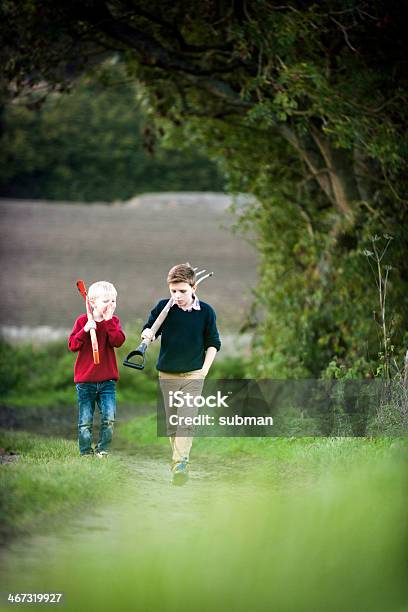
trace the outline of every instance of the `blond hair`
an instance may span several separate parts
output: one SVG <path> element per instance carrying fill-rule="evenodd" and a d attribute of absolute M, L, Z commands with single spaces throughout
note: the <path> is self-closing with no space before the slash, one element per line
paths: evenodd
<path fill-rule="evenodd" d="M 167 278 L 167 284 L 174 283 L 185 282 L 192 286 L 196 285 L 196 276 L 194 270 L 188 262 L 183 264 L 179 264 L 174 266 L 169 270 Z"/>
<path fill-rule="evenodd" d="M 109 282 L 105 281 L 98 281 L 89 286 L 88 293 L 89 301 L 92 301 L 100 297 L 107 295 L 117 295 L 117 291 L 114 286 L 114 285 Z"/>

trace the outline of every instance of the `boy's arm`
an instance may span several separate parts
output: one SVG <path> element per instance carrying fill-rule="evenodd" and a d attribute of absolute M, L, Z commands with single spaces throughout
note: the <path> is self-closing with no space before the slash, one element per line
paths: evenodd
<path fill-rule="evenodd" d="M 204 347 L 206 352 L 205 355 L 205 359 L 203 364 L 202 369 L 204 376 L 206 376 L 214 360 L 217 353 L 221 347 L 221 343 L 218 331 L 216 324 L 216 315 L 214 310 L 210 308 L 206 326 L 205 330 Z"/>
<path fill-rule="evenodd" d="M 142 339 L 143 337 L 143 331 L 146 329 L 150 329 L 160 313 L 163 309 L 167 302 L 164 300 L 162 300 L 152 309 L 148 319 L 142 328 Z M 162 326 L 160 326 L 160 328 L 156 331 L 155 336 L 156 339 L 161 333 L 162 331 Z"/>
<path fill-rule="evenodd" d="M 80 316 L 75 322 L 73 329 L 69 337 L 68 344 L 69 351 L 76 352 L 82 348 L 84 341 L 87 336 L 87 332 L 83 329 L 86 322 L 86 318 Z"/>
<path fill-rule="evenodd" d="M 205 377 L 206 377 L 213 362 L 217 353 L 217 349 L 213 346 L 209 346 L 207 350 L 205 355 L 205 359 L 202 368 L 202 372 L 204 376 Z"/>
<path fill-rule="evenodd" d="M 105 325 L 108 336 L 109 344 L 113 347 L 121 347 L 125 340 L 125 335 L 123 330 L 121 326 L 120 320 L 117 316 L 113 316 L 112 318 L 105 321 Z"/>

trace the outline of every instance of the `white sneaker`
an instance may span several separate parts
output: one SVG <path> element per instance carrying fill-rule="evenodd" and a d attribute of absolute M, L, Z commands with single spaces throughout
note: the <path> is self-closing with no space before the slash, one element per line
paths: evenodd
<path fill-rule="evenodd" d="M 103 451 L 98 451 L 94 454 L 98 457 L 101 458 L 107 457 L 108 456 L 108 452 L 101 450 Z"/>

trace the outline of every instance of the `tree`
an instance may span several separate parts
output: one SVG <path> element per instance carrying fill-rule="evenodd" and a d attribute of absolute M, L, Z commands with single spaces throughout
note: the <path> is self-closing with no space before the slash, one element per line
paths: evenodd
<path fill-rule="evenodd" d="M 356 256 L 373 231 L 395 235 L 393 263 L 398 271 L 394 281 L 395 335 L 401 352 L 404 321 L 408 313 L 407 294 L 408 273 L 405 255 L 407 247 L 406 153 L 407 141 L 402 127 L 406 122 L 406 17 L 399 2 L 351 0 L 310 3 L 299 0 L 285 4 L 266 1 L 104 1 L 42 2 L 40 7 L 29 0 L 5 3 L 2 9 L 6 40 L 1 56 L 5 66 L 3 92 L 31 92 L 45 82 L 51 88 L 71 87 L 77 75 L 115 51 L 126 60 L 128 76 L 143 83 L 157 129 L 178 130 L 222 162 L 233 190 L 251 192 L 258 198 L 245 217 L 256 229 L 262 258 L 259 297 L 265 308 L 261 349 L 260 365 L 273 359 L 268 348 L 272 344 L 283 363 L 293 358 L 294 367 L 273 366 L 272 372 L 318 374 L 335 354 L 348 363 L 349 356 L 372 356 L 372 349 L 362 350 L 362 336 L 370 343 L 374 335 L 366 323 L 369 305 L 375 298 L 367 287 L 366 272 Z M 350 322 L 350 299 L 358 311 Z"/>
<path fill-rule="evenodd" d="M 108 60 L 91 76 L 81 76 L 71 94 L 52 92 L 39 108 L 28 110 L 23 101 L 15 100 L 4 109 L 3 132 L 0 142 L 0 196 L 7 197 L 49 199 L 47 200 L 100 201 L 125 200 L 145 191 L 223 190 L 223 181 L 214 164 L 193 150 L 179 152 L 177 148 L 167 152 L 156 145 L 155 136 L 145 121 L 139 105 L 137 86 L 119 73 L 124 68 L 115 59 Z M 113 78 L 115 87 L 108 86 Z"/>

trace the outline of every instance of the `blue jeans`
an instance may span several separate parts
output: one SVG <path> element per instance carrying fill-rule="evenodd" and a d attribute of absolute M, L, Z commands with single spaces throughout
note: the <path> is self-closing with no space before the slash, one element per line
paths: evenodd
<path fill-rule="evenodd" d="M 76 384 L 79 410 L 78 415 L 78 438 L 80 455 L 93 453 L 92 444 L 92 439 L 93 421 L 95 406 L 95 402 L 97 403 L 101 418 L 100 436 L 95 451 L 107 451 L 112 439 L 114 422 L 116 411 L 116 380 L 106 380 L 106 381 L 95 383 L 89 382 Z"/>

